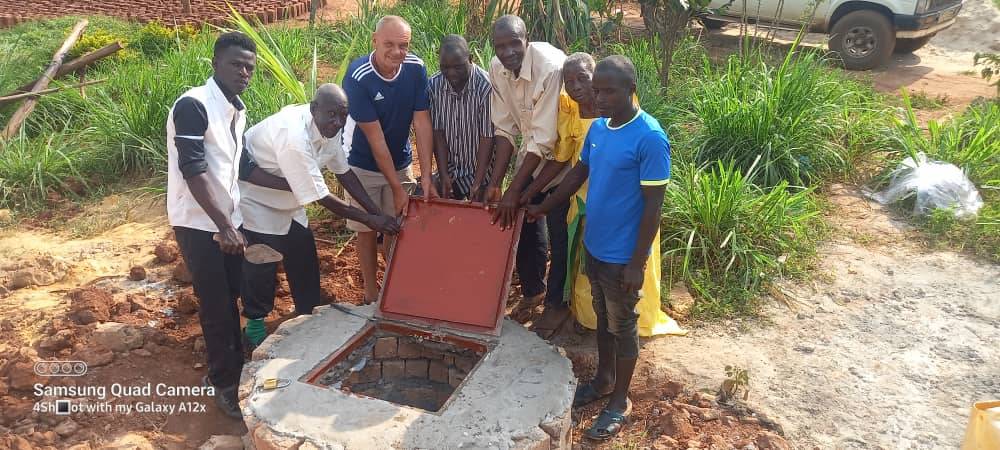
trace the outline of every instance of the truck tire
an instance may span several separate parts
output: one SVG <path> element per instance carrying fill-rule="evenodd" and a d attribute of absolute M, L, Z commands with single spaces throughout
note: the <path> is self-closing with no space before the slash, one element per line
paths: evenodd
<path fill-rule="evenodd" d="M 930 35 L 917 38 L 897 38 L 894 49 L 894 53 L 900 54 L 911 53 L 921 48 L 929 42 L 929 40 L 935 35 Z"/>
<path fill-rule="evenodd" d="M 896 41 L 894 29 L 887 17 L 875 10 L 859 10 L 848 13 L 835 23 L 830 33 L 829 47 L 831 51 L 838 55 L 847 69 L 852 70 L 868 70 L 885 64 L 891 56 Z"/>
<path fill-rule="evenodd" d="M 727 22 L 719 20 L 707 18 L 699 18 L 704 27 L 710 30 L 718 30 L 724 27 L 727 23 Z"/>

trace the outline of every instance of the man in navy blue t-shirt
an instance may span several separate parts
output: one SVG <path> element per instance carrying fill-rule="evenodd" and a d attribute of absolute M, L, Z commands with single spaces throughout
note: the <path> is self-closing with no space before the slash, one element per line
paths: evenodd
<path fill-rule="evenodd" d="M 411 38 L 411 27 L 405 20 L 397 16 L 385 16 L 378 22 L 372 39 L 374 51 L 351 62 L 345 74 L 343 85 L 349 99 L 349 117 L 343 132 L 344 146 L 352 171 L 357 174 L 369 197 L 379 206 L 383 213 L 400 215 L 415 183 L 411 169 L 412 151 L 409 141 L 411 123 L 415 132 L 421 168 L 429 174 L 433 149 L 433 138 L 427 88 L 428 80 L 423 61 L 408 51 Z M 375 232 L 361 223 L 348 220 L 348 228 L 358 233 L 358 249 L 365 286 L 365 303 L 375 301 L 379 289 L 377 279 L 377 237 Z M 427 199 L 438 196 L 429 176 L 423 176 L 421 185 Z M 352 198 L 352 206 L 362 207 Z M 387 249 L 390 243 L 388 238 L 385 243 Z"/>
<path fill-rule="evenodd" d="M 580 406 L 608 396 L 607 405 L 585 434 L 590 439 L 605 440 L 619 433 L 625 425 L 630 408 L 627 392 L 638 355 L 637 314 L 635 310 L 643 284 L 644 266 L 659 225 L 661 207 L 670 172 L 670 148 L 666 135 L 655 118 L 640 110 L 632 100 L 636 87 L 635 67 L 625 56 L 614 55 L 596 64 L 592 82 L 599 118 L 592 123 L 583 146 L 581 160 L 569 173 L 556 191 L 538 206 L 529 206 L 528 215 L 537 219 L 567 199 L 589 179 L 584 234 L 586 257 L 585 267 L 590 281 L 594 308 L 597 318 L 598 367 L 593 380 L 578 387 L 574 399 L 574 406 Z"/>

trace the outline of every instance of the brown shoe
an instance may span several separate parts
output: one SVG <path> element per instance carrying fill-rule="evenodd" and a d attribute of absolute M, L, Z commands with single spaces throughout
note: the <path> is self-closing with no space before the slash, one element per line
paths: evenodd
<path fill-rule="evenodd" d="M 534 321 L 530 329 L 535 332 L 544 339 L 548 340 L 559 331 L 570 316 L 569 308 L 565 306 L 558 306 L 546 305 L 541 317 Z"/>
<path fill-rule="evenodd" d="M 522 324 L 530 320 L 534 312 L 535 308 L 541 305 L 544 298 L 544 294 L 540 294 L 532 297 L 523 297 L 520 301 L 511 311 L 509 315 L 510 318 Z"/>

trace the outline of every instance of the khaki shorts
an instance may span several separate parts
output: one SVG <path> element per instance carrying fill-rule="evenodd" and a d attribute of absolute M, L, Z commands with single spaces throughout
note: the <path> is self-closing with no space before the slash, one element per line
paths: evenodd
<path fill-rule="evenodd" d="M 383 214 L 394 215 L 395 207 L 392 191 L 384 175 L 380 172 L 370 171 L 351 166 L 351 170 L 356 174 L 368 196 L 379 207 Z M 408 194 L 414 191 L 416 184 L 412 171 L 412 165 L 397 171 L 397 177 L 402 184 L 403 188 Z M 368 232 L 373 231 L 365 225 L 355 221 L 347 220 L 347 228 L 356 232 Z M 351 205 L 364 210 L 360 203 L 347 193 L 348 200 Z"/>

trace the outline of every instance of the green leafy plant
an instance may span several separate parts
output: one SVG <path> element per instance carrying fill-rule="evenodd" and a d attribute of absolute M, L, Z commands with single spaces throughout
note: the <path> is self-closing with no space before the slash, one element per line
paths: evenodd
<path fill-rule="evenodd" d="M 182 25 L 174 27 L 169 27 L 155 21 L 147 23 L 136 32 L 131 44 L 131 47 L 148 56 L 157 56 L 173 49 L 179 48 L 182 43 L 189 41 L 198 34 L 198 30 L 190 25 Z"/>
<path fill-rule="evenodd" d="M 727 401 L 738 398 L 738 394 L 742 391 L 742 400 L 747 401 L 749 394 L 749 370 L 742 367 L 728 365 L 724 368 L 726 377 L 721 386 L 719 394 L 723 401 Z"/>
<path fill-rule="evenodd" d="M 997 88 L 997 96 L 1000 97 L 1000 54 L 992 53 L 976 53 L 974 56 L 974 66 L 983 65 L 980 74 L 987 82 L 991 81 L 994 76 L 998 76 L 998 80 L 990 84 Z"/>
<path fill-rule="evenodd" d="M 81 133 L 68 134 L 54 133 L 47 136 L 34 138 L 28 137 L 23 132 L 4 143 L 0 156 L 0 206 L 7 208 L 32 209 L 44 203 L 52 193 L 72 193 L 75 186 L 87 186 L 84 172 L 88 166 L 100 164 L 101 155 L 87 146 L 81 145 Z"/>
<path fill-rule="evenodd" d="M 71 49 L 67 56 L 68 60 L 99 49 L 113 43 L 118 42 L 124 46 L 128 46 L 129 40 L 126 36 L 114 33 L 99 27 L 90 27 L 78 40 Z M 123 60 L 134 56 L 133 53 L 122 50 L 111 56 L 112 59 Z"/>
<path fill-rule="evenodd" d="M 701 169 L 686 165 L 675 165 L 672 183 L 666 191 L 661 223 L 661 246 L 670 286 L 681 279 L 699 295 L 693 312 L 707 316 L 723 316 L 735 313 L 753 313 L 752 300 L 773 277 L 812 254 L 817 236 L 818 210 L 809 190 L 789 191 L 785 181 L 772 188 L 761 188 L 753 183 L 755 165 L 745 173 L 731 162 L 720 162 Z"/>

